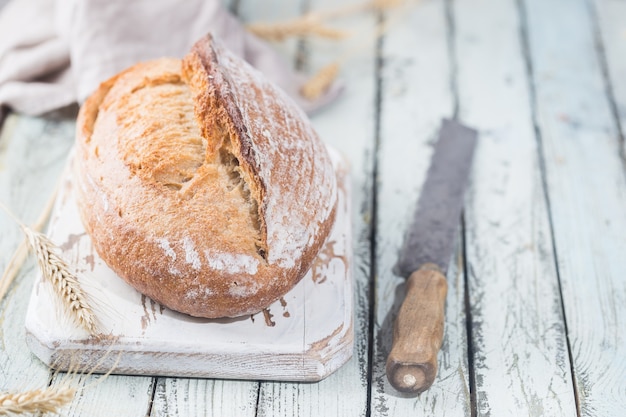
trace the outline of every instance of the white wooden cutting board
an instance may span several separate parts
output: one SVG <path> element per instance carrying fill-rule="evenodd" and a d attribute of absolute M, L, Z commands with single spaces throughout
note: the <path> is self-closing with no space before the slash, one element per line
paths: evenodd
<path fill-rule="evenodd" d="M 64 258 L 72 265 L 90 299 L 100 324 L 100 335 L 90 336 L 67 317 L 49 283 L 37 278 L 32 292 L 26 319 L 27 342 L 32 351 L 45 363 L 57 369 L 102 372 L 125 374 L 181 376 L 292 381 L 318 381 L 335 371 L 351 357 L 353 349 L 352 306 L 352 253 L 348 167 L 336 151 L 331 150 L 339 182 L 339 199 L 335 227 L 311 270 L 291 291 L 263 312 L 235 319 L 199 319 L 169 310 L 139 293 L 121 279 L 99 258 L 82 226 L 74 199 L 71 176 L 66 175 L 51 221 L 48 236 L 62 249 Z"/>

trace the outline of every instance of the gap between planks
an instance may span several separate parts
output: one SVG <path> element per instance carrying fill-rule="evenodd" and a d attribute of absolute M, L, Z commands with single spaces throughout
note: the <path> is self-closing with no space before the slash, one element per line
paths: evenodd
<path fill-rule="evenodd" d="M 378 211 L 379 153 L 381 142 L 381 119 L 382 97 L 382 72 L 384 65 L 384 59 L 382 55 L 385 36 L 381 36 L 376 40 L 375 49 L 375 68 L 374 72 L 375 82 L 375 98 L 374 111 L 375 115 L 374 124 L 374 144 L 373 149 L 374 155 L 372 168 L 371 197 L 371 216 L 369 241 L 370 249 L 369 300 L 368 330 L 367 377 L 366 416 L 370 417 L 372 412 L 372 405 L 373 391 L 375 388 L 373 381 L 375 330 L 374 322 L 375 324 L 376 309 L 375 309 L 377 293 L 376 288 L 377 272 L 377 237 Z M 377 24 L 382 25 L 385 17 L 383 13 L 377 12 Z"/>
<path fill-rule="evenodd" d="M 600 21 L 596 5 L 593 0 L 587 0 L 587 6 L 589 11 L 590 17 L 598 60 L 603 78 L 605 91 L 615 125 L 618 136 L 619 144 L 619 150 L 626 176 L 626 147 L 623 127 L 621 123 L 617 101 L 614 92 L 614 86 L 609 68 L 606 49 L 602 38 Z"/>

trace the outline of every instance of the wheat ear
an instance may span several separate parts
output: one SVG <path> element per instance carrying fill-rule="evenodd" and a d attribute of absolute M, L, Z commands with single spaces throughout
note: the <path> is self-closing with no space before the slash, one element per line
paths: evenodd
<path fill-rule="evenodd" d="M 55 291 L 61 298 L 65 307 L 69 312 L 78 322 L 85 329 L 91 334 L 96 333 L 96 320 L 93 311 L 89 305 L 78 280 L 66 262 L 59 256 L 57 247 L 43 234 L 32 230 L 24 225 L 21 225 L 22 230 L 28 239 L 29 245 L 34 253 L 40 268 L 44 277 L 52 284 Z"/>
<path fill-rule="evenodd" d="M 54 413 L 58 413 L 60 409 L 70 403 L 73 399 L 77 389 L 66 387 L 47 387 L 49 388 L 32 390 L 20 393 L 0 393 L 0 415 L 46 413 L 44 412 Z"/>
<path fill-rule="evenodd" d="M 26 238 L 28 244 L 35 255 L 39 267 L 43 275 L 52 285 L 55 291 L 72 317 L 91 334 L 96 334 L 96 319 L 78 280 L 67 263 L 59 254 L 60 249 L 43 234 L 30 228 L 18 219 L 7 206 L 0 202 L 0 208 L 19 225 Z M 44 222 L 37 222 L 36 227 L 42 226 Z M 20 258 L 20 247 L 15 255 Z M 5 281 L 3 287 L 8 286 Z M 20 269 L 14 267 L 13 270 Z"/>

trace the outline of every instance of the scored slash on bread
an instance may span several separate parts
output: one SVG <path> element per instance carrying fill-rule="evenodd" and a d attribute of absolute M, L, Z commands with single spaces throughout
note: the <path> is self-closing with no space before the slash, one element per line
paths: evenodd
<path fill-rule="evenodd" d="M 232 317 L 258 312 L 289 291 L 307 272 L 330 231 L 335 217 L 337 190 L 335 174 L 326 148 L 313 129 L 306 115 L 288 96 L 209 35 L 198 41 L 183 60 L 165 58 L 136 65 L 105 82 L 82 106 L 77 125 L 77 154 L 74 171 L 77 184 L 77 201 L 82 220 L 100 257 L 120 276 L 139 291 L 172 309 L 199 317 Z"/>

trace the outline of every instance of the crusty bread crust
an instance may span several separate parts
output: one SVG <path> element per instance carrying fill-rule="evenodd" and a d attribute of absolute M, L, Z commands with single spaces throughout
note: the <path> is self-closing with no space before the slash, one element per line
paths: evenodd
<path fill-rule="evenodd" d="M 166 58 L 136 65 L 105 82 L 83 105 L 78 117 L 75 168 L 78 207 L 84 224 L 100 257 L 121 277 L 138 290 L 169 308 L 195 316 L 210 318 L 239 316 L 258 312 L 288 292 L 307 272 L 329 233 L 335 218 L 337 185 L 329 155 L 304 114 L 284 93 L 267 81 L 254 69 L 208 36 L 199 41 L 182 61 Z"/>

